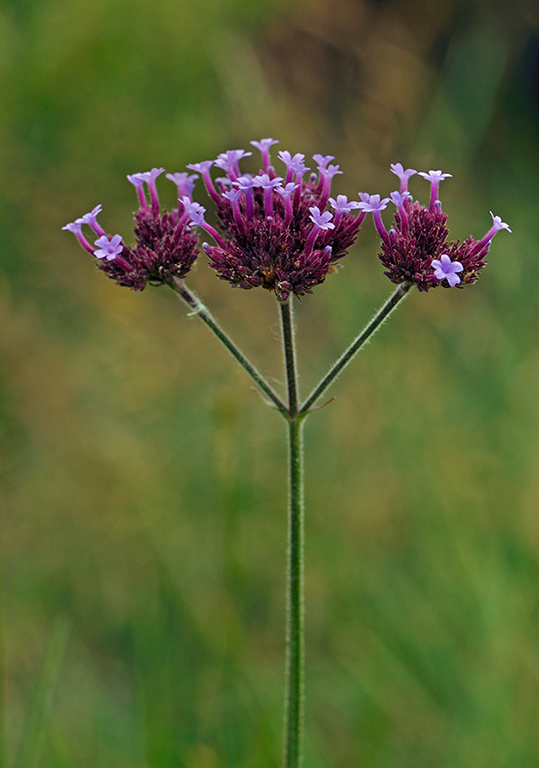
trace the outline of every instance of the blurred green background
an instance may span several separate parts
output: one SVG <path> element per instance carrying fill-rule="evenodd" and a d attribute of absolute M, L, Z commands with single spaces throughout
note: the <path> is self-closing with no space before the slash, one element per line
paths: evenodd
<path fill-rule="evenodd" d="M 307 655 L 306 768 L 524 768 L 539 765 L 539 357 L 538 335 L 539 11 L 533 0 L 331 0 L 130 0 L 4 0 L 0 10 L 0 222 L 1 226 L 0 309 L 5 747 L 7 768 L 254 768 L 279 765 L 282 733 L 285 529 L 284 423 L 253 393 L 250 382 L 200 323 L 164 288 L 135 294 L 104 278 L 62 225 L 102 202 L 104 228 L 129 235 L 136 197 L 125 175 L 162 165 L 172 172 L 258 137 L 274 136 L 291 152 L 334 154 L 344 171 L 332 189 L 355 197 L 358 191 L 388 193 L 396 187 L 388 163 L 452 172 L 440 190 L 454 238 L 481 237 L 490 226 L 490 208 L 514 229 L 495 238 L 488 267 L 473 288 L 413 294 L 333 387 L 334 403 L 310 418 L 307 427 Z M 302 383 L 305 394 L 392 290 L 375 256 L 377 242 L 369 222 L 341 270 L 297 307 Z M 201 260 L 188 282 L 275 385 L 283 381 L 274 299 L 264 291 L 236 291 L 216 279 Z M 412 179 L 413 194 L 427 201 L 428 184 Z M 160 184 L 163 202 L 173 205 L 173 185 Z"/>

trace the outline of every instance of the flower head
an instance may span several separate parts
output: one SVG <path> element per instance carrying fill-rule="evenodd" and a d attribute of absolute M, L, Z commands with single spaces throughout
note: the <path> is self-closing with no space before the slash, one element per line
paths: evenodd
<path fill-rule="evenodd" d="M 131 247 L 125 246 L 119 233 L 109 237 L 97 222 L 96 217 L 101 210 L 101 206 L 64 227 L 75 234 L 83 247 L 97 259 L 97 266 L 115 281 L 134 290 L 141 290 L 149 283 L 159 284 L 167 282 L 175 277 L 180 278 L 186 275 L 197 257 L 197 235 L 190 229 L 192 215 L 189 209 L 193 204 L 190 196 L 195 178 L 185 173 L 169 174 L 169 178 L 178 186 L 178 207 L 169 212 L 161 210 L 156 187 L 156 179 L 165 169 L 154 167 L 151 171 L 129 175 L 128 179 L 135 187 L 141 207 L 134 214 L 136 244 Z M 82 233 L 83 225 L 91 227 L 98 236 L 93 248 Z M 151 198 L 149 205 L 144 189 L 146 184 Z"/>
<path fill-rule="evenodd" d="M 263 169 L 254 176 L 240 174 L 239 161 L 244 156 L 239 149 L 232 163 L 229 152 L 219 156 L 224 161 L 216 163 L 227 173 L 229 184 L 213 185 L 212 179 L 204 179 L 209 192 L 216 203 L 220 226 L 218 232 L 205 222 L 199 224 L 213 237 L 215 244 L 203 247 L 211 265 L 221 279 L 244 289 L 261 286 L 275 293 L 279 300 L 286 301 L 291 294 L 298 296 L 311 292 L 313 287 L 323 282 L 355 240 L 364 214 L 357 216 L 350 212 L 360 204 L 349 204 L 338 196 L 335 219 L 331 210 L 325 210 L 332 177 L 339 172 L 338 166 L 327 166 L 332 157 L 315 156 L 320 176 L 314 175 L 306 182 L 303 178 L 307 169 L 304 154 L 279 151 L 278 156 L 286 169 L 279 177 L 269 162 L 269 150 L 276 140 L 264 139 L 251 142 L 262 153 Z M 214 198 L 211 188 L 219 190 Z M 189 166 L 200 172 L 197 166 Z"/>
<path fill-rule="evenodd" d="M 448 241 L 447 216 L 442 212 L 438 197 L 438 183 L 451 175 L 438 170 L 418 173 L 431 183 L 431 194 L 428 208 L 413 199 L 406 189 L 391 194 L 390 198 L 396 207 L 392 226 L 388 233 L 381 222 L 380 213 L 382 201 L 376 196 L 360 196 L 364 210 L 372 210 L 376 226 L 381 236 L 381 247 L 378 255 L 386 269 L 385 273 L 393 283 L 413 282 L 422 292 L 441 284 L 446 287 L 463 286 L 477 281 L 480 270 L 484 267 L 491 240 L 498 230 L 510 228 L 499 217 L 492 215 L 493 225 L 484 237 L 477 241 L 470 237 L 464 241 Z M 401 178 L 412 169 L 405 171 L 400 163 L 390 167 Z"/>

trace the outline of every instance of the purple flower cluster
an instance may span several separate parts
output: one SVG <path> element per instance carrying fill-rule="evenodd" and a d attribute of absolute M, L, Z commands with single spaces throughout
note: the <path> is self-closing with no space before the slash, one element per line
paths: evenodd
<path fill-rule="evenodd" d="M 323 282 L 354 242 L 365 214 L 353 215 L 352 210 L 360 208 L 360 202 L 349 202 L 345 196 L 329 197 L 332 178 L 341 172 L 339 166 L 331 164 L 332 156 L 314 155 L 318 173 L 311 173 L 306 182 L 303 178 L 309 169 L 304 163 L 305 155 L 280 151 L 278 156 L 284 167 L 279 177 L 270 162 L 270 148 L 277 141 L 268 138 L 251 142 L 261 153 L 263 166 L 257 175 L 241 174 L 238 161 L 252 153 L 241 150 L 231 150 L 222 154 L 214 161 L 207 161 L 187 167 L 200 173 L 216 209 L 220 225 L 220 232 L 205 221 L 203 209 L 192 215 L 192 220 L 211 235 L 216 245 L 202 244 L 211 265 L 220 278 L 244 289 L 260 286 L 274 292 L 279 300 L 286 301 L 291 294 L 298 296 L 311 292 L 313 287 Z M 226 175 L 213 181 L 209 171 L 215 165 Z"/>
<path fill-rule="evenodd" d="M 136 189 L 140 206 L 134 214 L 136 243 L 132 248 L 124 244 L 120 235 L 109 236 L 97 221 L 101 205 L 63 228 L 74 233 L 83 247 L 96 258 L 97 267 L 122 285 L 141 291 L 148 283 L 161 284 L 186 276 L 197 257 L 199 243 L 192 227 L 199 226 L 213 237 L 214 244 L 202 243 L 210 265 L 220 278 L 244 289 L 260 286 L 274 292 L 279 301 L 287 301 L 290 295 L 302 296 L 324 281 L 354 242 L 367 212 L 372 213 L 375 226 L 381 238 L 379 257 L 386 269 L 385 273 L 393 283 L 414 283 L 422 292 L 439 285 L 451 287 L 474 283 L 486 261 L 492 238 L 501 228 L 511 231 L 506 223 L 492 214 L 493 226 L 481 240 L 448 241 L 447 215 L 442 210 L 438 194 L 440 182 L 451 175 L 437 170 L 418 174 L 431 183 L 429 207 L 414 201 L 408 190 L 409 179 L 418 172 L 399 163 L 391 165 L 391 171 L 400 179 L 400 188 L 387 198 L 360 192 L 358 201 L 349 201 L 345 195 L 329 196 L 332 178 L 341 172 L 331 156 L 313 155 L 317 171 L 306 175 L 305 155 L 281 151 L 277 155 L 282 165 L 282 175 L 278 176 L 271 162 L 270 149 L 277 141 L 267 138 L 250 142 L 261 153 L 262 169 L 256 174 L 242 173 L 238 163 L 252 152 L 231 149 L 212 160 L 186 166 L 196 174 L 185 172 L 166 175 L 178 188 L 178 206 L 170 212 L 161 209 L 155 182 L 164 169 L 159 168 L 127 176 Z M 191 199 L 197 174 L 202 177 L 217 214 L 219 228 L 215 228 L 205 220 L 206 208 Z M 393 224 L 388 232 L 382 220 L 382 212 L 391 200 L 395 208 Z M 98 236 L 92 246 L 83 233 L 83 226 L 89 227 Z M 210 172 L 214 166 L 226 174 L 213 180 Z"/>
<path fill-rule="evenodd" d="M 83 247 L 97 259 L 97 267 L 118 283 L 137 291 L 144 289 L 148 283 L 161 284 L 169 281 L 174 277 L 183 278 L 187 273 L 198 256 L 198 237 L 192 232 L 191 213 L 200 206 L 192 201 L 191 196 L 196 176 L 186 173 L 166 174 L 178 189 L 178 207 L 170 212 L 161 211 L 155 180 L 165 169 L 155 168 L 148 172 L 132 174 L 126 178 L 135 186 L 141 207 L 134 214 L 136 244 L 132 247 L 125 246 L 119 233 L 109 237 L 96 220 L 101 210 L 100 204 L 90 212 L 62 228 L 74 233 Z M 89 226 L 98 237 L 93 246 L 88 241 L 82 231 L 83 224 Z M 145 191 L 145 184 L 149 192 L 149 203 Z"/>
<path fill-rule="evenodd" d="M 379 195 L 360 194 L 362 210 L 373 213 L 374 223 L 381 238 L 381 250 L 378 255 L 386 269 L 385 273 L 393 283 L 413 282 L 419 290 L 425 291 L 440 284 L 446 287 L 463 286 L 477 281 L 479 272 L 485 264 L 492 238 L 501 228 L 511 231 L 506 223 L 491 213 L 493 225 L 484 237 L 477 241 L 470 237 L 464 241 L 448 241 L 447 217 L 442 211 L 438 193 L 440 182 L 451 175 L 437 170 L 419 174 L 431 183 L 430 203 L 428 208 L 414 201 L 408 190 L 408 180 L 416 171 L 412 169 L 404 169 L 401 163 L 391 165 L 391 171 L 400 178 L 400 191 L 393 192 L 389 198 L 381 199 Z M 382 221 L 381 211 L 385 209 L 390 200 L 396 208 L 392 227 L 387 231 Z"/>

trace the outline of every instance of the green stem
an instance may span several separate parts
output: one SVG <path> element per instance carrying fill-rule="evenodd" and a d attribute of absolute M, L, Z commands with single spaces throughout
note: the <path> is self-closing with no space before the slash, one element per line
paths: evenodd
<path fill-rule="evenodd" d="M 255 367 L 219 325 L 205 305 L 185 285 L 182 280 L 173 277 L 169 285 L 183 300 L 195 315 L 197 314 L 229 351 L 251 377 L 255 383 L 275 406 L 284 417 L 288 419 L 288 410 L 279 396 Z"/>
<path fill-rule="evenodd" d="M 298 389 L 295 344 L 295 330 L 293 316 L 293 308 L 290 300 L 283 302 L 279 302 L 281 317 L 284 356 L 288 398 L 288 403 L 287 418 L 294 419 L 297 413 L 299 398 Z"/>
<path fill-rule="evenodd" d="M 303 489 L 303 446 L 302 441 L 303 419 L 296 419 L 289 421 L 289 492 L 287 605 L 286 673 L 285 726 L 285 738 L 283 768 L 297 768 L 301 762 L 302 752 L 304 700 L 304 516 Z"/>
<path fill-rule="evenodd" d="M 291 303 L 280 303 L 288 399 L 289 514 L 288 520 L 287 591 L 286 672 L 285 715 L 285 734 L 283 768 L 298 768 L 301 762 L 302 754 L 304 698 L 304 508 L 303 452 L 302 433 L 304 417 L 297 414 L 297 408 L 299 400 L 295 349 L 294 328 Z"/>
<path fill-rule="evenodd" d="M 306 415 L 316 402 L 333 382 L 355 355 L 366 343 L 373 334 L 407 294 L 414 285 L 410 281 L 399 285 L 398 287 L 363 330 L 341 356 L 311 393 L 299 410 L 299 415 Z"/>

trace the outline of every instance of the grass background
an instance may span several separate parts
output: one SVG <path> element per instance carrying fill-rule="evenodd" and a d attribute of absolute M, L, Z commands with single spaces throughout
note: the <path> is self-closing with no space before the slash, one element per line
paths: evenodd
<path fill-rule="evenodd" d="M 355 196 L 359 190 L 388 194 L 395 186 L 388 163 L 453 172 L 441 191 L 453 238 L 484 235 L 493 209 L 514 229 L 495 238 L 488 267 L 475 287 L 413 295 L 333 387 L 337 400 L 307 424 L 307 667 L 306 768 L 523 768 L 539 764 L 539 475 L 538 222 L 539 12 L 532 0 L 379 0 L 201 0 L 93 0 L 5 0 L 0 10 L 0 305 L 4 696 L 4 764 L 9 768 L 244 768 L 279 765 L 282 733 L 285 518 L 284 424 L 253 394 L 249 381 L 201 325 L 164 289 L 135 294 L 103 278 L 61 225 L 102 202 L 105 229 L 129 233 L 135 196 L 124 175 L 163 164 L 170 172 L 256 138 L 275 135 L 290 151 L 333 153 L 344 171 L 333 190 Z M 342 270 L 297 307 L 303 391 L 307 392 L 392 289 L 377 261 L 374 231 L 366 226 Z M 274 302 L 264 291 L 235 292 L 208 272 L 202 260 L 188 281 L 264 372 L 280 387 L 283 379 Z M 414 194 L 427 200 L 428 185 L 412 179 Z M 173 192 L 162 185 L 162 197 L 171 206 Z"/>

